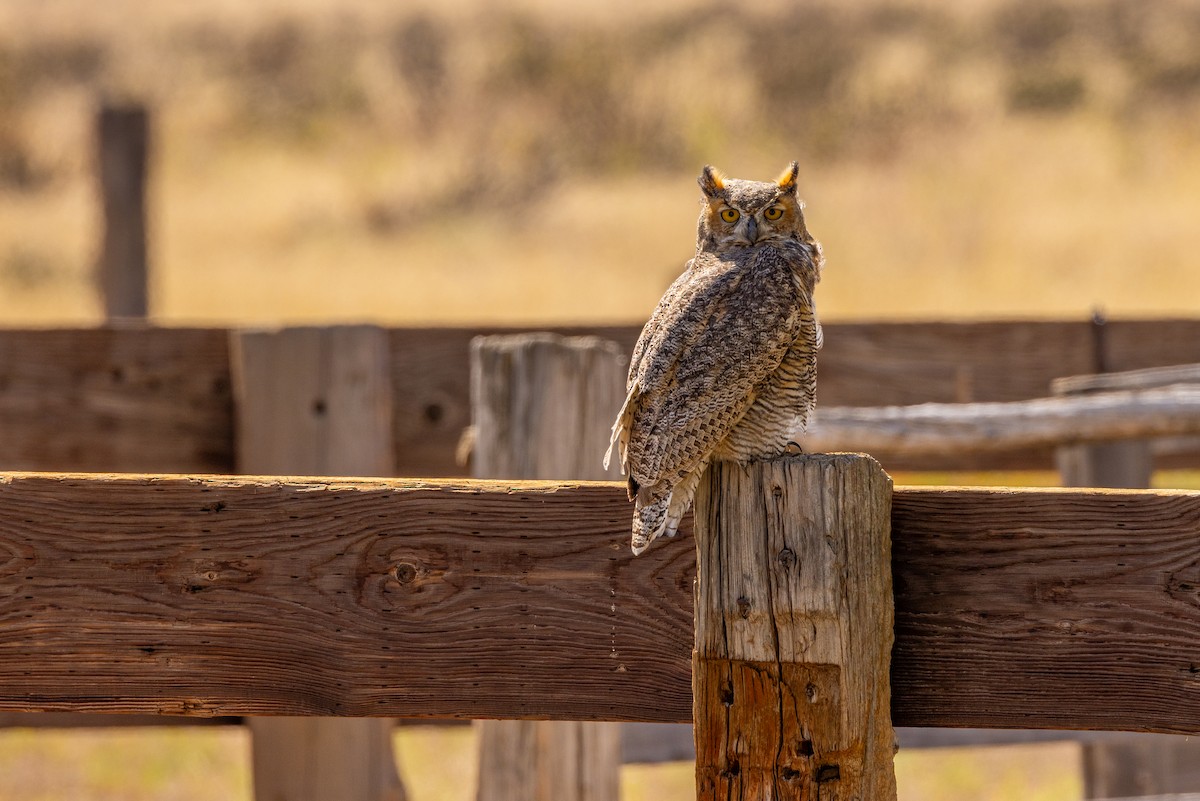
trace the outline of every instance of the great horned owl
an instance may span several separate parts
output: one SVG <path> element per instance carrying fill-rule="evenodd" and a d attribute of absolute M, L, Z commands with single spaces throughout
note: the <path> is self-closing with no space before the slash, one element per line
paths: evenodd
<path fill-rule="evenodd" d="M 823 340 L 812 298 L 823 265 L 822 247 L 807 231 L 796 184 L 799 166 L 794 161 L 773 183 L 729 179 L 707 165 L 698 180 L 702 193 L 696 255 L 662 297 L 635 346 L 627 384 L 628 395 L 613 427 L 606 468 L 615 445 L 635 508 L 632 530 L 632 551 L 638 555 L 659 535 L 673 536 L 707 465 L 714 460 L 742 461 L 781 455 L 805 425 L 814 403 L 815 358 Z"/>

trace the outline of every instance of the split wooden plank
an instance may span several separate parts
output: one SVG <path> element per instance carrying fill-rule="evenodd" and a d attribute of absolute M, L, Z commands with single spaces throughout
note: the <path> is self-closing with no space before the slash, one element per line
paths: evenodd
<path fill-rule="evenodd" d="M 889 659 L 893 637 L 893 600 L 890 561 L 891 480 L 874 460 L 860 454 L 787 457 L 749 464 L 713 463 L 701 481 L 695 505 L 698 558 L 693 676 L 697 795 L 702 801 L 858 798 L 886 801 L 897 798 L 894 767 L 895 736 L 890 717 Z"/>
<path fill-rule="evenodd" d="M 497 717 L 684 722 L 691 718 L 690 665 L 694 545 L 685 532 L 635 559 L 628 552 L 629 506 L 622 486 L 607 483 L 446 481 L 7 474 L 0 476 L 0 711 L 87 711 L 208 715 L 251 714 Z M 892 506 L 897 635 L 893 661 L 893 718 L 896 725 L 1073 728 L 1200 733 L 1200 492 L 1182 491 L 897 489 Z"/>
<path fill-rule="evenodd" d="M 244 472 L 273 473 L 333 473 L 349 475 L 389 475 L 395 470 L 391 443 L 392 399 L 386 331 L 368 326 L 233 332 L 230 344 L 237 409 L 238 467 Z M 392 721 L 388 719 L 253 717 L 247 720 L 251 732 L 254 793 L 259 801 L 402 801 L 407 797 L 392 754 Z"/>

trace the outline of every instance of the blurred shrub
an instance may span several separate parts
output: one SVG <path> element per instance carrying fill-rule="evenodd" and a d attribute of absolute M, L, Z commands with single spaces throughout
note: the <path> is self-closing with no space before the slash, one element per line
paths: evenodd
<path fill-rule="evenodd" d="M 887 160 L 924 133 L 978 120 L 990 125 L 1007 113 L 1100 112 L 1121 126 L 1155 104 L 1200 107 L 1200 4 L 1194 0 L 1001 0 L 964 10 L 931 3 L 872 0 L 838 4 L 828 0 L 763 8 L 697 1 L 694 7 L 644 11 L 634 25 L 616 18 L 609 24 L 480 4 L 474 16 L 444 17 L 434 10 L 402 11 L 381 19 L 344 14 L 263 17 L 253 26 L 224 29 L 219 18 L 181 23 L 154 44 L 162 74 L 141 67 L 137 85 L 161 103 L 183 103 L 199 82 L 215 85 L 228 110 L 204 117 L 210 137 L 256 135 L 320 143 L 333 136 L 435 154 L 437 169 L 412 158 L 421 208 L 532 198 L 566 174 L 666 170 L 696 166 L 717 150 L 784 149 L 802 158 Z M 32 41 L 0 49 L 0 116 L 32 101 L 53 84 L 118 90 L 132 55 L 107 40 L 75 37 Z M 35 172 L 26 153 L 0 130 L 0 184 L 24 186 Z M 370 202 L 364 216 L 372 230 L 384 231 L 419 216 L 403 211 L 405 197 Z"/>
<path fill-rule="evenodd" d="M 1081 104 L 1085 98 L 1086 90 L 1084 79 L 1080 75 L 1058 74 L 1052 71 L 1024 70 L 1017 73 L 1011 80 L 1008 90 L 1008 106 L 1010 110 L 1017 111 L 1059 112 L 1070 110 Z"/>

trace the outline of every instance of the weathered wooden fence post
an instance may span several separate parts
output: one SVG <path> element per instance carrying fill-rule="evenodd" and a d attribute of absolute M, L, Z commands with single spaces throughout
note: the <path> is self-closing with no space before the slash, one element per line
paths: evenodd
<path fill-rule="evenodd" d="M 479 478 L 525 478 L 600 479 L 620 477 L 617 469 L 606 473 L 601 462 L 612 424 L 623 400 L 628 359 L 615 344 L 591 337 L 567 338 L 549 333 L 475 338 L 471 348 L 472 415 L 475 432 L 472 475 Z M 480 736 L 480 771 L 477 801 L 616 801 L 619 795 L 620 724 L 549 721 L 482 721 L 477 724 Z"/>
<path fill-rule="evenodd" d="M 145 200 L 149 130 L 147 110 L 141 106 L 104 106 L 99 111 L 97 117 L 97 154 L 100 196 L 103 212 L 103 235 L 96 275 L 106 318 L 145 318 L 148 312 L 147 285 L 146 207 Z"/>
<path fill-rule="evenodd" d="M 697 790 L 700 801 L 777 801 L 826 798 L 895 801 L 889 667 L 893 635 L 893 602 L 890 554 L 891 480 L 874 459 L 856 453 L 788 457 L 748 464 L 714 463 L 701 482 L 695 509 L 698 568 L 693 679 Z"/>
<path fill-rule="evenodd" d="M 238 471 L 252 474 L 378 476 L 394 475 L 391 385 L 387 331 L 372 326 L 285 329 L 280 331 L 232 331 L 231 354 L 236 405 Z M 392 718 L 303 718 L 249 718 L 253 741 L 254 794 L 261 801 L 400 801 L 406 797 L 392 754 Z"/>

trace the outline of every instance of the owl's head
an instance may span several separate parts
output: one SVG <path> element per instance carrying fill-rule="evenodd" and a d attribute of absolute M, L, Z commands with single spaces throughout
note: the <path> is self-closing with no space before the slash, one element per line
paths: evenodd
<path fill-rule="evenodd" d="M 700 251 L 720 253 L 732 248 L 768 243 L 783 243 L 790 240 L 815 245 L 806 228 L 803 213 L 804 205 L 797 193 L 798 164 L 793 161 L 773 182 L 760 182 L 726 178 L 716 168 L 705 166 L 698 180 L 702 193 L 702 207 L 698 225 L 697 246 Z"/>

